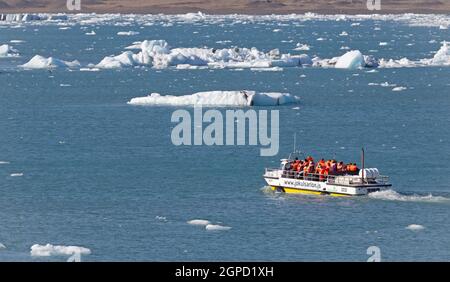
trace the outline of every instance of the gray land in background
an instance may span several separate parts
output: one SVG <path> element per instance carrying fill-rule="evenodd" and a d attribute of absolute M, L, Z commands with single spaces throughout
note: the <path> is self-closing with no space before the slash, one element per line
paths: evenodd
<path fill-rule="evenodd" d="M 381 0 L 381 10 L 371 10 L 367 9 L 367 0 L 81 0 L 81 11 L 69 11 L 66 6 L 66 0 L 0 0 L 0 13 L 58 12 L 81 12 L 86 13 L 90 12 L 105 13 L 164 13 L 171 14 L 193 12 L 201 11 L 206 13 L 217 14 L 227 14 L 231 13 L 248 14 L 282 14 L 311 12 L 327 14 L 365 14 L 376 13 L 380 14 L 393 13 L 450 13 L 450 0 Z"/>

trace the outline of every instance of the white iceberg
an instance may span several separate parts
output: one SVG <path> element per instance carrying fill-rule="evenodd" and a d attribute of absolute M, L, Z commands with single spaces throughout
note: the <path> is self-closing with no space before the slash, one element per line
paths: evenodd
<path fill-rule="evenodd" d="M 18 51 L 7 44 L 2 44 L 4 45 L 0 45 L 0 57 L 11 57 L 18 56 Z"/>
<path fill-rule="evenodd" d="M 310 46 L 306 44 L 297 43 L 296 48 L 293 50 L 300 51 L 308 51 L 310 50 Z"/>
<path fill-rule="evenodd" d="M 311 63 L 311 60 L 307 54 L 299 55 L 281 54 L 277 48 L 266 53 L 254 48 L 226 48 L 222 49 L 206 48 L 176 48 L 170 49 L 168 43 L 163 40 L 147 40 L 142 42 L 136 42 L 132 45 L 125 48 L 128 50 L 140 49 L 140 52 L 135 54 L 131 51 L 126 51 L 117 56 L 110 56 L 103 59 L 96 67 L 101 68 L 117 68 L 143 65 L 161 69 L 173 66 L 173 68 L 183 64 L 182 68 L 187 69 L 186 65 L 195 66 L 202 66 L 214 68 L 260 68 L 283 67 L 292 67 L 301 66 L 302 62 Z"/>
<path fill-rule="evenodd" d="M 298 103 L 300 99 L 296 96 L 294 96 L 287 93 L 258 93 L 254 91 L 211 91 L 209 92 L 201 92 L 190 95 L 175 96 L 171 95 L 161 95 L 157 93 L 152 93 L 150 96 L 133 98 L 127 103 L 131 105 L 159 105 L 182 106 L 193 106 L 197 105 L 208 106 L 234 106 L 238 107 L 253 106 L 274 106 L 292 103 Z"/>
<path fill-rule="evenodd" d="M 117 35 L 122 36 L 131 36 L 138 35 L 141 33 L 134 31 L 125 31 L 127 32 L 121 31 L 123 32 L 118 32 Z"/>
<path fill-rule="evenodd" d="M 46 256 L 44 257 L 53 256 L 70 256 L 76 254 L 83 255 L 87 255 L 91 254 L 91 250 L 87 248 L 83 247 L 73 246 L 59 246 L 50 244 L 42 245 L 36 244 L 32 246 L 31 245 L 31 250 L 30 252 L 31 256 Z"/>
<path fill-rule="evenodd" d="M 19 66 L 26 69 L 46 69 L 62 67 L 69 68 L 75 68 L 80 67 L 80 63 L 79 62 L 75 60 L 71 62 L 65 61 L 51 57 L 47 58 L 39 55 L 35 55 L 30 61 L 22 65 Z"/>
<path fill-rule="evenodd" d="M 208 225 L 212 223 L 208 220 L 198 219 L 193 219 L 195 220 L 191 220 L 187 222 L 188 224 L 193 225 L 207 226 Z"/>
<path fill-rule="evenodd" d="M 399 87 L 395 87 L 391 90 L 393 91 L 397 91 L 395 92 L 402 91 L 403 91 L 407 89 L 406 87 L 400 86 Z"/>
<path fill-rule="evenodd" d="M 432 60 L 431 59 L 431 64 L 436 65 L 450 65 L 450 47 L 449 42 L 445 42 L 445 41 L 441 44 L 443 44 L 441 47 L 434 56 Z"/>
<path fill-rule="evenodd" d="M 412 224 L 406 227 L 406 229 L 413 231 L 419 231 L 425 229 L 425 227 L 421 225 L 417 224 Z"/>
<path fill-rule="evenodd" d="M 364 58 L 362 54 L 359 50 L 355 50 L 345 53 L 343 56 L 339 57 L 335 65 L 335 68 L 346 69 L 354 69 L 361 68 L 365 65 Z"/>
<path fill-rule="evenodd" d="M 229 230 L 232 228 L 228 226 L 217 225 L 211 224 L 207 224 L 209 225 L 206 225 L 205 229 L 211 231 L 224 231 Z"/>

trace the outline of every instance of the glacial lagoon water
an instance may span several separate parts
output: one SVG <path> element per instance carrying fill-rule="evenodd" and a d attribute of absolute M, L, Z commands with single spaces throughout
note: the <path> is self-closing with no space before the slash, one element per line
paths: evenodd
<path fill-rule="evenodd" d="M 81 257 L 85 261 L 248 261 L 366 261 L 369 256 L 366 252 L 370 246 L 380 247 L 382 260 L 397 261 L 450 260 L 450 167 L 450 110 L 450 67 L 442 66 L 365 69 L 352 70 L 309 67 L 286 67 L 278 71 L 215 69 L 189 69 L 138 67 L 93 71 L 66 68 L 25 70 L 17 66 L 28 62 L 35 54 L 69 61 L 78 60 L 83 67 L 100 62 L 105 56 L 119 54 L 136 40 L 164 39 L 173 47 L 209 47 L 213 48 L 254 47 L 267 52 L 277 47 L 283 53 L 316 55 L 322 58 L 331 58 L 346 53 L 345 46 L 379 58 L 412 59 L 432 58 L 444 40 L 450 40 L 449 31 L 432 25 L 417 26 L 392 20 L 369 19 L 335 20 L 318 18 L 305 21 L 287 20 L 282 22 L 271 18 L 251 23 L 235 20 L 173 22 L 156 20 L 146 25 L 141 21 L 90 21 L 9 23 L 0 25 L 0 44 L 10 44 L 20 56 L 0 58 L 0 241 L 5 247 L 0 249 L 0 261 L 66 261 L 68 256 L 30 256 L 31 245 L 83 246 L 92 252 Z M 259 146 L 174 146 L 169 138 L 174 124 L 170 122 L 172 112 L 180 107 L 127 105 L 130 99 L 153 93 L 184 95 L 202 91 L 242 89 L 269 92 L 284 92 L 300 97 L 300 104 L 257 108 L 280 111 L 280 153 L 273 157 L 259 157 Z M 366 147 L 366 164 L 390 176 L 394 189 L 370 197 L 348 198 L 294 196 L 269 193 L 261 176 L 265 167 L 274 167 L 292 150 L 294 132 L 300 149 L 316 157 L 333 157 L 347 161 L 359 161 L 360 147 Z M 192 219 L 203 219 L 232 229 L 226 230 L 207 230 L 202 226 L 187 224 Z M 310 51 L 294 51 L 296 43 L 309 44 Z M 138 35 L 118 36 L 119 31 L 139 31 Z M 349 36 L 339 36 L 345 30 Z M 85 35 L 94 30 L 96 35 Z"/>

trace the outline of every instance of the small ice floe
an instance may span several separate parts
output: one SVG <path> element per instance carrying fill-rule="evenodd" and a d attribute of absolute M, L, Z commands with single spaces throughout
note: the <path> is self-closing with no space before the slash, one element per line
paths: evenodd
<path fill-rule="evenodd" d="M 75 246 L 61 246 L 49 244 L 43 245 L 36 244 L 32 246 L 31 245 L 31 250 L 30 252 L 31 256 L 47 257 L 50 256 L 71 256 L 76 254 L 83 255 L 87 255 L 91 254 L 91 250 L 87 248 L 83 247 Z"/>
<path fill-rule="evenodd" d="M 206 225 L 205 229 L 211 231 L 224 231 L 229 230 L 232 228 L 228 226 L 217 225 L 211 224 L 207 224 L 209 225 Z"/>
<path fill-rule="evenodd" d="M 2 44 L 4 45 L 0 45 L 0 57 L 15 57 L 19 56 L 18 51 L 7 44 Z"/>
<path fill-rule="evenodd" d="M 316 39 L 318 41 L 323 41 L 327 39 L 321 37 Z"/>
<path fill-rule="evenodd" d="M 80 71 L 83 72 L 96 72 L 101 70 L 98 68 L 80 68 Z"/>
<path fill-rule="evenodd" d="M 4 244 L 0 243 L 0 251 L 7 248 L 6 247 Z"/>
<path fill-rule="evenodd" d="M 300 51 L 308 51 L 310 50 L 310 46 L 306 44 L 297 43 L 296 46 L 297 47 L 293 50 Z"/>
<path fill-rule="evenodd" d="M 60 84 L 60 87 L 70 87 L 73 85 L 69 84 Z"/>
<path fill-rule="evenodd" d="M 10 43 L 15 44 L 25 43 L 27 41 L 21 40 L 10 40 Z"/>
<path fill-rule="evenodd" d="M 386 42 L 379 42 L 379 46 L 386 46 L 389 44 Z"/>
<path fill-rule="evenodd" d="M 398 85 L 394 84 L 391 84 L 387 82 L 385 82 L 378 85 L 381 85 L 379 86 L 386 87 L 395 87 Z"/>
<path fill-rule="evenodd" d="M 167 218 L 163 216 L 156 216 L 155 219 L 157 219 L 157 220 L 166 222 L 167 220 Z"/>
<path fill-rule="evenodd" d="M 71 62 L 65 61 L 51 57 L 47 58 L 39 55 L 35 55 L 30 61 L 24 64 L 19 66 L 20 67 L 27 69 L 46 69 L 62 67 L 71 68 L 79 67 L 80 66 L 79 62 L 75 60 Z"/>
<path fill-rule="evenodd" d="M 447 30 L 448 28 L 448 26 L 446 25 L 440 25 L 439 28 L 441 30 Z"/>
<path fill-rule="evenodd" d="M 417 224 L 412 224 L 406 227 L 406 229 L 413 231 L 419 231 L 425 229 L 425 227 L 421 225 Z"/>
<path fill-rule="evenodd" d="M 9 175 L 12 177 L 21 177 L 25 174 L 21 173 L 13 173 Z"/>
<path fill-rule="evenodd" d="M 250 68 L 251 71 L 266 72 L 280 72 L 284 70 L 283 68 L 279 67 L 271 67 L 267 68 Z"/>
<path fill-rule="evenodd" d="M 206 226 L 212 223 L 208 220 L 200 219 L 195 219 L 193 220 L 189 220 L 187 223 L 191 225 L 195 225 Z"/>
<path fill-rule="evenodd" d="M 339 35 L 340 36 L 348 36 L 348 33 L 346 31 L 342 31 Z"/>
<path fill-rule="evenodd" d="M 283 31 L 280 29 L 274 29 L 273 32 L 276 33 Z"/>
<path fill-rule="evenodd" d="M 403 91 L 407 89 L 406 87 L 398 86 L 400 87 L 395 87 L 391 90 L 394 91 Z"/>
<path fill-rule="evenodd" d="M 10 162 L 6 161 L 0 161 L 0 165 L 10 164 Z"/>
<path fill-rule="evenodd" d="M 96 35 L 95 31 L 91 30 L 93 31 L 85 33 L 85 35 L 91 36 Z"/>
<path fill-rule="evenodd" d="M 134 31 L 121 31 L 123 32 L 118 32 L 117 35 L 122 36 L 131 36 L 138 35 L 141 33 Z"/>

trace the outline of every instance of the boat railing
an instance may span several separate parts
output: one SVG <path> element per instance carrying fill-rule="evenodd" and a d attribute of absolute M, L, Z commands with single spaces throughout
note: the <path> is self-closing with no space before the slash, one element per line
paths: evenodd
<path fill-rule="evenodd" d="M 313 173 L 309 173 L 305 176 L 303 175 L 303 171 L 299 172 L 292 170 L 282 170 L 274 168 L 266 168 L 266 175 L 279 175 L 284 178 L 297 179 L 313 181 L 317 181 L 326 182 L 330 184 L 351 184 L 349 185 L 358 184 L 389 184 L 389 177 L 387 176 L 380 175 L 375 178 L 362 178 L 355 174 L 344 174 L 328 175 Z"/>

